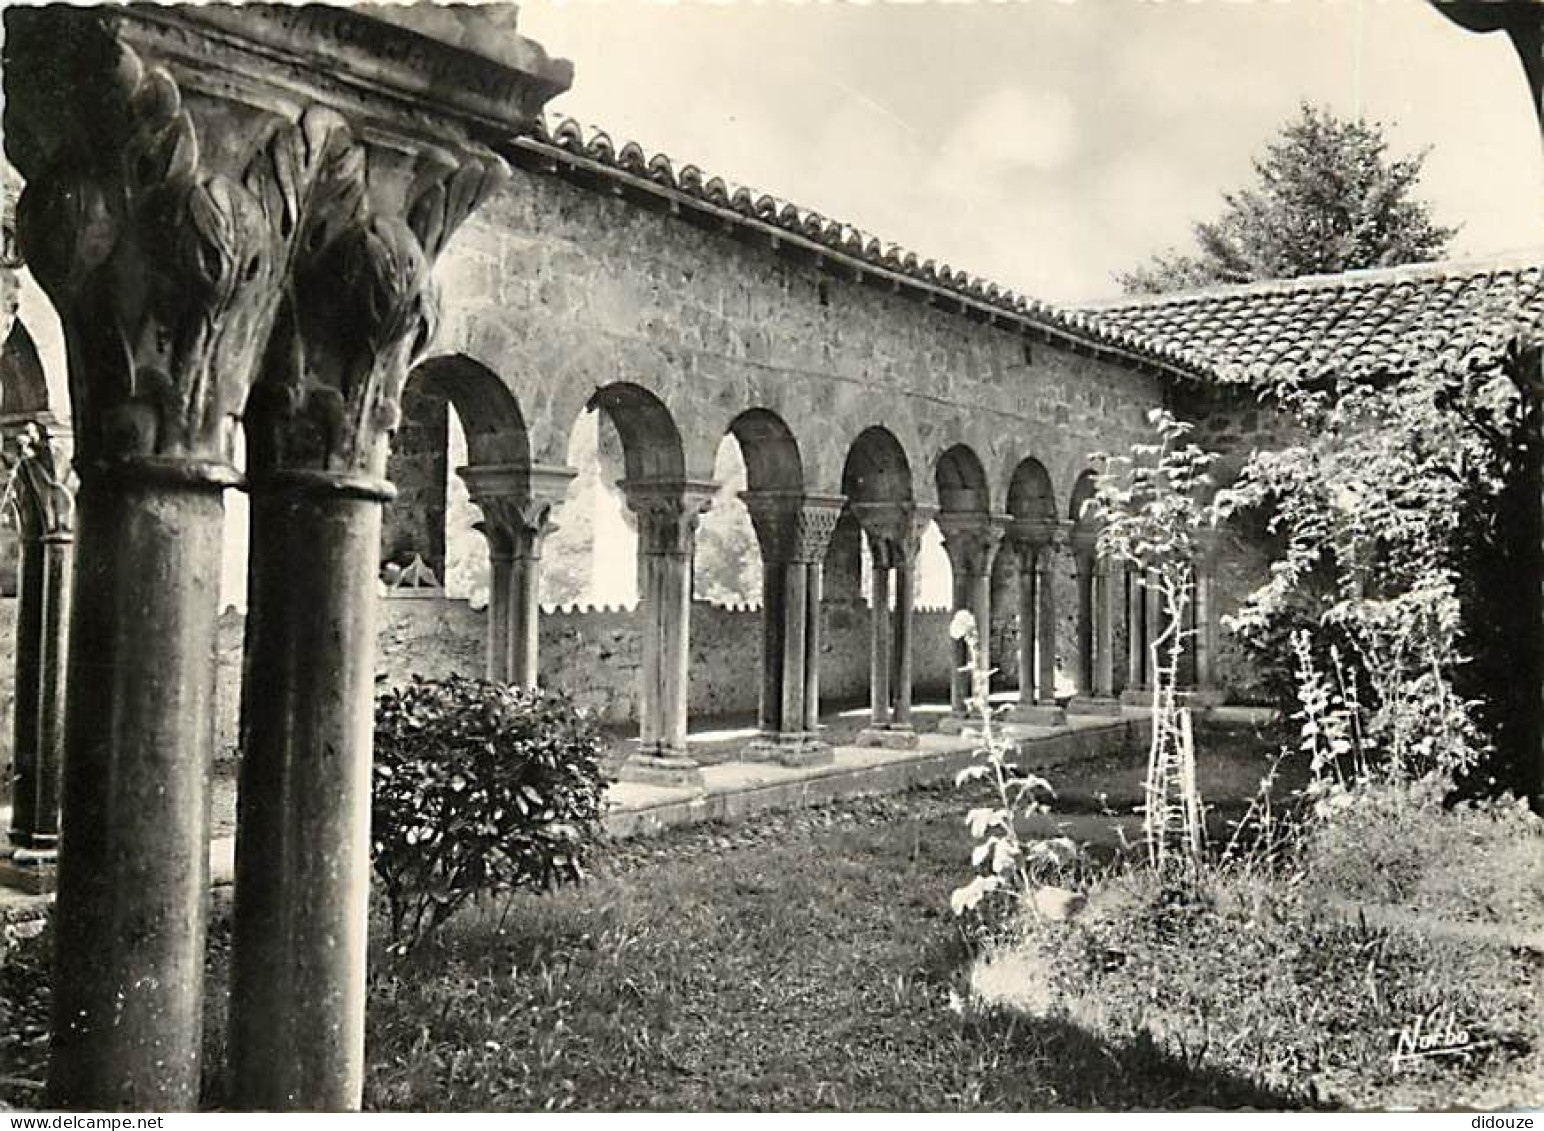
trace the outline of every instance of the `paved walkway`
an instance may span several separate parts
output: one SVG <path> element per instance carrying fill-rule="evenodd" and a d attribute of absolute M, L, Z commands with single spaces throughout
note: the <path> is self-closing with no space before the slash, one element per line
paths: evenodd
<path fill-rule="evenodd" d="M 743 820 L 763 811 L 817 804 L 844 796 L 897 791 L 919 783 L 949 779 L 975 757 L 973 743 L 964 737 L 921 733 L 915 749 L 899 750 L 836 744 L 831 764 L 798 768 L 730 760 L 704 766 L 702 787 L 674 787 L 618 782 L 609 787 L 605 829 L 616 838 L 643 835 L 673 826 L 703 822 Z M 1026 768 L 1039 769 L 1114 753 L 1145 740 L 1147 711 L 1129 709 L 1121 718 L 1073 716 L 1061 727 L 1008 726 L 1007 732 L 1020 741 Z M 35 915 L 51 899 L 0 887 L 0 921 Z M 211 875 L 216 886 L 233 882 L 234 836 L 217 834 L 211 841 Z M 735 730 L 705 730 L 691 736 L 695 744 L 735 743 L 755 736 Z M 863 712 L 848 712 L 833 719 L 832 733 L 844 736 L 852 732 L 851 719 Z M 8 825 L 9 809 L 0 808 L 0 829 Z M 921 714 L 942 713 L 946 708 L 923 708 Z"/>

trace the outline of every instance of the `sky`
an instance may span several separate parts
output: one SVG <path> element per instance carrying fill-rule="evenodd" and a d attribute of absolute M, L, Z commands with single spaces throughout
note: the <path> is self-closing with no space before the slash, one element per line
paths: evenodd
<path fill-rule="evenodd" d="M 520 31 L 576 65 L 575 85 L 548 108 L 687 163 L 789 200 L 1036 297 L 1069 303 L 1119 293 L 1113 276 L 1160 250 L 1189 247 L 1191 224 L 1218 214 L 1223 192 L 1249 183 L 1251 159 L 1305 100 L 1385 124 L 1396 156 L 1431 147 L 1422 189 L 1440 222 L 1460 225 L 1455 258 L 1544 246 L 1544 152 L 1517 58 L 1505 37 L 1464 32 L 1421 0 L 1039 0 L 963 3 L 940 0 L 866 4 L 625 0 L 529 0 L 520 7 Z"/>

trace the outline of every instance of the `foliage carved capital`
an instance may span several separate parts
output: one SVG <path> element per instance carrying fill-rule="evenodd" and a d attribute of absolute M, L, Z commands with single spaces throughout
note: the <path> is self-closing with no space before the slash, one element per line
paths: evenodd
<path fill-rule="evenodd" d="M 24 258 L 59 313 L 69 355 L 77 463 L 84 475 L 150 469 L 182 479 L 220 485 L 237 479 L 231 464 L 235 427 L 272 320 L 294 227 L 283 206 L 305 190 L 315 165 L 302 159 L 280 168 L 273 157 L 302 130 L 257 112 L 195 113 L 168 72 L 146 65 L 132 49 L 86 18 L 71 24 L 73 36 L 44 21 L 9 20 L 7 148 L 29 179 L 17 206 L 17 242 Z M 229 133 L 269 134 L 244 163 Z"/>
<path fill-rule="evenodd" d="M 963 576 L 976 577 L 989 575 L 998 550 L 1006 533 L 1007 517 L 977 512 L 967 513 L 945 512 L 938 515 L 937 521 L 943 536 L 944 548 L 954 570 Z"/>
<path fill-rule="evenodd" d="M 333 132 L 320 152 L 319 173 L 300 220 L 295 259 L 247 413 L 254 490 L 271 477 L 327 478 L 367 493 L 387 490 L 384 479 L 389 440 L 399 421 L 401 395 L 410 367 L 425 354 L 437 325 L 439 297 L 431 272 L 435 261 L 462 222 L 509 176 L 506 166 L 491 152 L 450 155 L 436 149 L 419 154 L 403 186 L 399 170 L 365 149 L 345 128 Z M 407 202 L 400 210 L 379 202 L 401 197 Z"/>
<path fill-rule="evenodd" d="M 913 563 L 920 549 L 921 536 L 936 512 L 934 508 L 906 502 L 851 503 L 854 515 L 867 538 L 875 568 L 890 569 Z"/>
<path fill-rule="evenodd" d="M 30 540 L 68 540 L 73 534 L 75 486 L 68 457 L 42 424 L 30 420 L 5 441 L 0 459 L 6 474 L 5 502 L 14 509 L 22 536 Z"/>
<path fill-rule="evenodd" d="M 466 484 L 471 501 L 481 509 L 484 519 L 476 526 L 487 538 L 494 555 L 516 558 L 539 558 L 542 540 L 557 527 L 551 520 L 552 511 L 563 502 L 569 484 L 576 474 L 572 468 L 521 463 L 469 466 L 457 470 Z"/>
<path fill-rule="evenodd" d="M 637 516 L 640 553 L 647 556 L 690 557 L 694 551 L 696 530 L 700 516 L 711 504 L 717 490 L 716 483 L 679 480 L 640 481 L 628 480 L 620 484 L 629 509 Z"/>

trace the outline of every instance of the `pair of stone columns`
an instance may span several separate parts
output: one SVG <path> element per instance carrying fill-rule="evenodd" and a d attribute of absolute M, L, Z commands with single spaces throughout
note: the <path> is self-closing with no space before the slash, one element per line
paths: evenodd
<path fill-rule="evenodd" d="M 212 7 L 7 10 L 6 150 L 28 181 L 16 215 L 21 252 L 58 313 L 68 347 L 78 478 L 74 607 L 69 640 L 49 1103 L 62 1108 L 176 1110 L 194 1107 L 199 1093 L 209 863 L 209 783 L 215 720 L 214 654 L 226 489 L 245 485 L 232 452 L 238 417 L 246 426 L 252 507 L 238 819 L 230 1049 L 235 1107 L 353 1109 L 362 1089 L 376 587 L 386 454 L 409 367 L 429 346 L 438 306 L 430 268 L 462 221 L 508 175 L 502 162 L 470 140 L 495 122 L 502 135 L 521 127 L 570 75 L 501 27 L 520 50 L 495 63 L 460 47 L 481 37 L 434 38 L 473 13 Z M 354 136 L 339 110 L 370 120 L 369 146 Z"/>
<path fill-rule="evenodd" d="M 543 541 L 555 528 L 550 515 L 562 502 L 575 472 L 569 468 L 531 464 L 483 465 L 457 469 L 484 518 L 476 526 L 488 542 L 490 581 L 485 678 L 534 689 L 539 675 L 540 567 Z"/>
<path fill-rule="evenodd" d="M 777 761 L 786 765 L 810 765 L 830 761 L 833 755 L 819 737 L 822 594 L 824 556 L 845 501 L 842 496 L 808 496 L 801 492 L 749 491 L 742 493 L 761 549 L 763 570 L 762 667 L 757 739 L 745 752 L 749 759 Z"/>
<path fill-rule="evenodd" d="M 684 480 L 626 480 L 620 485 L 638 526 L 638 585 L 643 645 L 639 715 L 639 746 L 620 771 L 623 780 L 676 785 L 701 783 L 701 771 L 687 749 L 690 618 L 695 540 L 699 517 L 711 503 L 718 487 L 715 483 Z"/>
<path fill-rule="evenodd" d="M 1075 526 L 1068 537 L 1074 563 L 1078 605 L 1077 628 L 1077 653 L 1074 675 L 1076 691 L 1068 706 L 1069 712 L 1076 714 L 1119 715 L 1120 704 L 1114 693 L 1114 630 L 1119 614 L 1119 599 L 1109 562 L 1097 553 L 1098 531 Z"/>
<path fill-rule="evenodd" d="M 1216 581 L 1220 535 L 1215 530 L 1197 532 L 1191 607 L 1190 646 L 1195 670 L 1190 697 L 1206 705 L 1222 701 L 1222 693 L 1216 682 L 1216 656 L 1218 641 L 1218 616 Z M 1122 701 L 1144 706 L 1150 697 L 1154 676 L 1151 646 L 1164 630 L 1167 618 L 1155 573 L 1127 569 L 1127 679 Z"/>
<path fill-rule="evenodd" d="M 917 558 L 922 534 L 936 510 L 912 503 L 862 502 L 849 504 L 868 541 L 871 563 L 871 634 L 870 723 L 856 739 L 859 745 L 905 748 L 915 747 L 917 740 L 912 718 L 913 652 L 912 642 Z"/>
<path fill-rule="evenodd" d="M 1017 559 L 1019 630 L 1019 702 L 1009 715 L 1011 721 L 1040 726 L 1059 726 L 1065 722 L 1065 713 L 1056 698 L 1057 615 L 1054 580 L 1055 554 L 1063 536 L 1062 524 L 1053 518 L 1035 519 L 1013 519 L 1008 526 L 1008 537 Z"/>
<path fill-rule="evenodd" d="M 12 508 L 18 519 L 20 550 L 14 666 L 12 815 L 6 852 L 0 856 L 0 882 L 34 892 L 53 890 L 57 857 L 60 776 L 63 750 L 64 697 L 73 545 L 73 494 L 68 482 L 68 464 L 47 424 L 28 420 L 7 439 Z"/>
<path fill-rule="evenodd" d="M 990 671 L 991 582 L 992 570 L 1009 521 L 1007 517 L 979 512 L 944 511 L 937 516 L 945 551 L 951 564 L 952 608 L 971 612 L 978 628 L 977 664 Z M 963 641 L 954 641 L 954 666 L 950 686 L 950 714 L 939 726 L 945 732 L 959 731 L 976 713 L 969 703 L 972 687 L 968 650 Z"/>

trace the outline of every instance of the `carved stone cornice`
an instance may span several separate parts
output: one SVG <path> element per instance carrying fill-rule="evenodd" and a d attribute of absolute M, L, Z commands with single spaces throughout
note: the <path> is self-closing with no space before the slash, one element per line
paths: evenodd
<path fill-rule="evenodd" d="M 874 564 L 877 568 L 888 569 L 913 562 L 920 548 L 921 535 L 936 512 L 936 508 L 908 502 L 857 502 L 849 504 L 856 519 L 867 537 Z"/>
<path fill-rule="evenodd" d="M 943 537 L 944 549 L 950 560 L 952 568 L 963 576 L 976 577 L 988 575 L 1010 520 L 1007 515 L 992 515 L 982 512 L 942 512 L 935 518 Z"/>
<path fill-rule="evenodd" d="M 423 139 L 445 140 L 448 128 L 460 139 L 504 140 L 530 127 L 545 103 L 573 84 L 573 64 L 549 57 L 541 45 L 518 34 L 514 4 L 274 4 L 136 5 L 116 13 L 123 34 L 150 48 L 180 75 L 213 91 L 264 84 L 256 92 L 271 99 L 276 86 L 337 108 L 353 120 L 389 122 L 393 132 L 408 130 Z"/>
<path fill-rule="evenodd" d="M 739 493 L 749 512 L 764 561 L 771 563 L 818 563 L 822 561 L 845 501 L 844 496 L 812 496 L 796 491 L 747 491 Z"/>
<path fill-rule="evenodd" d="M 648 556 L 690 557 L 694 549 L 696 529 L 700 516 L 710 505 L 718 490 L 717 483 L 685 480 L 624 480 L 619 483 L 628 507 L 637 517 L 640 552 Z"/>
<path fill-rule="evenodd" d="M 45 426 L 36 422 L 28 422 L 6 439 L 0 459 L 7 481 L 6 502 L 15 508 L 22 537 L 33 540 L 68 540 L 73 536 L 74 483 L 68 458 L 56 445 Z"/>
<path fill-rule="evenodd" d="M 488 540 L 494 554 L 509 557 L 539 557 L 542 539 L 556 527 L 550 520 L 552 510 L 563 502 L 569 484 L 577 474 L 574 469 L 561 466 L 521 463 L 462 467 L 456 470 L 466 484 L 471 500 L 481 509 L 484 519 L 475 526 Z"/>

